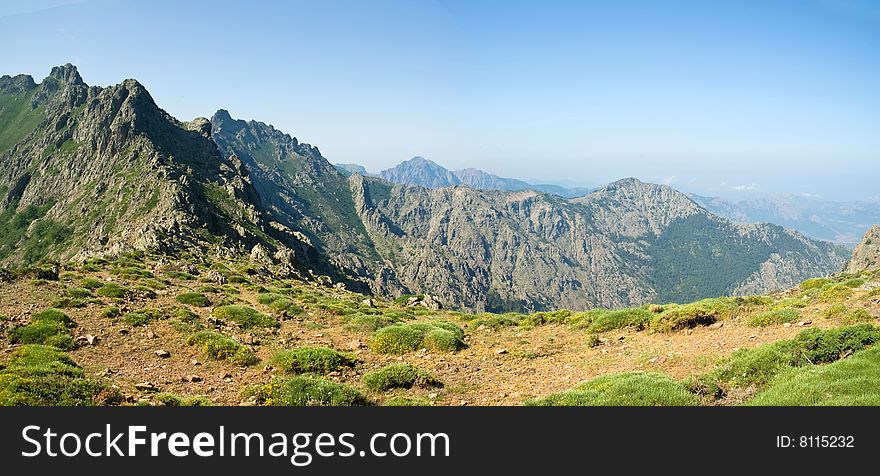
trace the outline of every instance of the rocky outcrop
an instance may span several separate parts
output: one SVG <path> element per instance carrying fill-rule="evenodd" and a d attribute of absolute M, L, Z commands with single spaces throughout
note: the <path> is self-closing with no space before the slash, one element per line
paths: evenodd
<path fill-rule="evenodd" d="M 850 260 L 845 268 L 845 272 L 850 273 L 858 273 L 862 271 L 880 269 L 880 226 L 874 225 L 868 231 L 860 243 L 855 249 Z"/>

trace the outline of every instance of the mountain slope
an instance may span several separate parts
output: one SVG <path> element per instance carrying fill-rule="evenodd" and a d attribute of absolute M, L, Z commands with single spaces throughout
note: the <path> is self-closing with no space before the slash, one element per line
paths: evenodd
<path fill-rule="evenodd" d="M 0 89 L 5 102 L 27 103 L 11 118 L 32 117 L 30 130 L 19 132 L 16 144 L 0 155 L 0 190 L 3 194 L 1 259 L 24 264 L 49 256 L 61 259 L 73 259 L 133 250 L 182 251 L 228 255 L 249 253 L 257 244 L 267 250 L 282 251 L 289 269 L 297 266 L 295 251 L 304 247 L 295 236 L 270 228 L 262 213 L 261 206 L 246 169 L 236 156 L 222 155 L 210 138 L 211 126 L 205 118 L 182 124 L 159 108 L 143 86 L 133 79 L 108 88 L 88 87 L 71 64 L 58 67 L 39 85 L 25 77 L 0 78 Z M 5 134 L 11 126 L 4 112 L 2 128 Z"/>
<path fill-rule="evenodd" d="M 621 180 L 587 196 L 571 200 L 533 192 L 479 191 L 463 187 L 428 189 L 396 185 L 355 175 L 350 180 L 362 218 L 384 258 L 395 263 L 396 274 L 405 287 L 438 294 L 442 300 L 470 309 L 508 310 L 565 307 L 578 309 L 596 306 L 617 307 L 655 301 L 681 301 L 698 297 L 785 288 L 805 278 L 839 269 L 845 259 L 842 250 L 829 244 L 813 241 L 774 225 L 737 225 L 712 215 L 679 192 L 665 186 L 645 184 L 633 179 Z"/>
<path fill-rule="evenodd" d="M 861 242 L 855 249 L 851 258 L 847 265 L 846 270 L 847 273 L 858 273 L 862 271 L 880 269 L 880 226 L 874 225 L 868 231 Z"/>

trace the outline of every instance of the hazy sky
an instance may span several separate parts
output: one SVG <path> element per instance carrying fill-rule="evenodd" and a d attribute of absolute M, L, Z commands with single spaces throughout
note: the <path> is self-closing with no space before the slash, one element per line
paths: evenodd
<path fill-rule="evenodd" d="M 356 162 L 376 171 L 418 154 L 451 168 L 478 167 L 504 176 L 595 185 L 629 175 L 705 194 L 736 196 L 748 194 L 809 193 L 832 199 L 876 199 L 880 174 L 880 2 L 855 0 L 526 2 L 381 0 L 300 2 L 0 0 L 0 74 L 30 73 L 39 81 L 53 65 L 74 62 L 88 84 L 109 85 L 133 76 L 145 84 L 161 107 L 182 120 L 209 115 L 222 106 L 236 117 L 262 120 L 317 146 L 331 162 Z"/>

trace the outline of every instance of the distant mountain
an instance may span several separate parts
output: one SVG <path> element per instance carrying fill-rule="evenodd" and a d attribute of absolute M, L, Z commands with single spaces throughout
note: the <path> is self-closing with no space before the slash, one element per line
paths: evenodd
<path fill-rule="evenodd" d="M 238 120 L 221 108 L 212 118 L 181 122 L 162 111 L 142 85 L 133 79 L 105 88 L 87 86 L 71 64 L 55 68 L 39 85 L 26 75 L 0 78 L 0 264 L 26 266 L 44 259 L 77 260 L 144 250 L 172 259 L 183 254 L 210 264 L 214 258 L 246 259 L 255 266 L 247 272 L 276 276 L 298 276 L 320 282 L 342 283 L 349 289 L 385 295 L 429 293 L 446 306 L 474 310 L 544 310 L 558 308 L 621 307 L 659 301 L 688 301 L 702 297 L 763 292 L 787 288 L 806 278 L 841 270 L 848 256 L 841 248 L 771 224 L 737 224 L 714 215 L 670 187 L 625 179 L 573 200 L 534 191 L 479 190 L 468 187 L 432 188 L 395 184 L 381 178 L 343 173 L 325 159 L 318 148 L 262 122 Z M 385 175 L 400 180 L 416 180 L 438 186 L 462 181 L 458 176 L 421 158 Z"/>
<path fill-rule="evenodd" d="M 373 175 L 367 171 L 365 167 L 357 164 L 348 164 L 338 163 L 333 166 L 345 175 L 349 175 L 353 173 L 357 173 L 363 176 L 369 176 Z"/>
<path fill-rule="evenodd" d="M 460 185 L 465 185 L 478 190 L 499 190 L 514 191 L 533 190 L 569 198 L 585 195 L 593 189 L 583 187 L 567 188 L 559 185 L 547 184 L 533 184 L 521 180 L 501 177 L 475 168 L 469 168 L 451 171 L 423 157 L 415 157 L 394 167 L 380 172 L 379 176 L 394 183 L 423 186 L 430 188 L 436 188 Z M 342 164 L 336 164 L 351 172 L 357 171 Z"/>
<path fill-rule="evenodd" d="M 691 194 L 691 198 L 711 212 L 739 223 L 768 222 L 795 229 L 812 238 L 835 242 L 851 247 L 855 245 L 873 223 L 880 223 L 880 203 L 864 202 L 841 202 L 825 201 L 797 196 L 777 198 L 757 198 L 740 201 L 731 201 L 715 197 L 707 197 Z"/>

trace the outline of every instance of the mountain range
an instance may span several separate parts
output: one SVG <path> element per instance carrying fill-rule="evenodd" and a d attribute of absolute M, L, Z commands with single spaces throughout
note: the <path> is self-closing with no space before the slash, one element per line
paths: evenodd
<path fill-rule="evenodd" d="M 430 160 L 418 156 L 402 162 L 396 166 L 382 171 L 377 174 L 370 174 L 363 166 L 355 164 L 336 164 L 337 168 L 346 173 L 357 173 L 364 176 L 377 176 L 394 183 L 436 188 L 460 185 L 466 185 L 477 190 L 495 190 L 518 191 L 531 190 L 558 195 L 564 197 L 571 198 L 585 195 L 594 189 L 583 187 L 565 187 L 553 184 L 534 184 L 522 180 L 502 177 L 474 168 L 469 168 L 457 170 L 449 170 Z"/>
<path fill-rule="evenodd" d="M 459 183 L 481 183 L 480 174 L 434 168 L 428 179 L 433 188 L 395 183 L 409 177 L 420 160 L 376 177 L 340 172 L 313 146 L 261 122 L 237 120 L 222 108 L 210 119 L 176 120 L 159 107 L 144 86 L 132 79 L 104 88 L 85 85 L 74 65 L 57 66 L 39 85 L 26 75 L 0 77 L 0 260 L 13 266 L 44 259 L 77 260 L 139 249 L 168 255 L 246 257 L 268 272 L 336 282 L 353 290 L 391 295 L 427 293 L 449 308 L 498 311 L 630 306 L 650 302 L 687 301 L 708 296 L 765 292 L 789 287 L 808 277 L 839 271 L 848 258 L 847 250 L 776 225 L 735 223 L 711 213 L 687 196 L 667 186 L 624 179 L 575 198 L 532 190 L 482 190 Z"/>
<path fill-rule="evenodd" d="M 708 210 L 715 214 L 740 223 L 769 222 L 795 229 L 809 237 L 822 240 L 835 242 L 850 247 L 855 246 L 872 224 L 880 223 L 880 203 L 859 201 L 849 202 L 836 202 L 801 196 L 771 197 L 759 197 L 738 201 L 688 194 L 691 198 Z"/>

